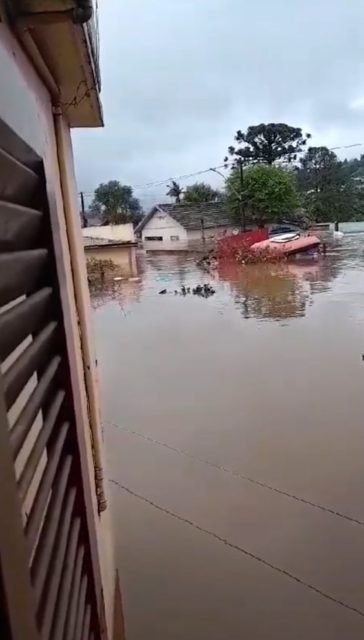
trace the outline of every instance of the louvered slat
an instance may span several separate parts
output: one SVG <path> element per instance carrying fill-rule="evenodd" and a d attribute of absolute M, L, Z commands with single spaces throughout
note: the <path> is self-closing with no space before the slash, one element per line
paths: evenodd
<path fill-rule="evenodd" d="M 61 574 L 64 563 L 65 554 L 68 537 L 70 529 L 71 518 L 77 490 L 73 487 L 68 494 L 60 528 L 57 537 L 56 544 L 49 569 L 49 580 L 45 596 L 44 606 L 42 607 L 41 618 L 42 640 L 46 640 L 49 638 L 55 607 Z"/>
<path fill-rule="evenodd" d="M 62 640 L 65 622 L 68 608 L 71 582 L 75 566 L 75 562 L 77 550 L 77 545 L 79 537 L 80 525 L 80 519 L 78 518 L 72 522 L 72 528 L 66 553 L 65 565 L 63 569 L 61 581 L 58 594 L 51 636 L 52 640 Z"/>
<path fill-rule="evenodd" d="M 0 200 L 0 251 L 18 251 L 39 248 L 42 228 L 42 215 L 41 211 Z"/>
<path fill-rule="evenodd" d="M 101 588 L 97 554 L 96 531 L 91 520 L 93 513 L 86 469 L 80 463 L 84 454 L 84 443 L 75 424 L 75 408 L 70 382 L 70 365 L 59 292 L 63 281 L 56 275 L 63 272 L 61 251 L 57 253 L 57 265 L 51 227 L 58 214 L 55 207 L 50 220 L 42 160 L 0 120 L 0 360 L 1 404 L 4 416 L 4 460 L 14 460 L 11 490 L 17 495 L 20 550 L 26 551 L 22 570 L 26 573 L 17 580 L 20 594 L 25 583 L 34 592 L 29 594 L 29 630 L 34 622 L 34 639 L 53 640 L 88 638 L 92 630 L 98 639 L 102 633 L 99 627 L 99 600 Z M 12 601 L 12 611 L 17 612 L 18 603 L 16 591 Z"/>
<path fill-rule="evenodd" d="M 18 488 L 21 499 L 24 500 L 27 493 L 44 450 L 53 429 L 61 407 L 65 394 L 64 390 L 60 390 L 56 394 L 53 400 L 50 404 L 41 429 L 39 433 L 32 449 L 26 461 L 18 481 Z"/>
<path fill-rule="evenodd" d="M 84 546 L 80 546 L 78 549 L 76 562 L 72 576 L 71 587 L 69 594 L 68 600 L 67 617 L 65 623 L 63 638 L 66 638 L 70 627 L 73 629 L 75 624 L 77 600 L 76 595 L 78 594 L 82 571 L 84 555 L 85 551 Z"/>
<path fill-rule="evenodd" d="M 2 149 L 0 149 L 0 162 L 1 170 L 0 193 L 0 200 L 4 200 L 21 204 L 26 204 L 31 201 L 39 183 L 39 176 L 33 170 L 21 163 Z"/>
<path fill-rule="evenodd" d="M 59 431 L 54 445 L 48 453 L 48 460 L 35 497 L 26 525 L 25 530 L 30 548 L 32 551 L 41 525 L 42 518 L 48 498 L 57 469 L 66 437 L 69 427 L 69 423 L 64 423 Z"/>
<path fill-rule="evenodd" d="M 4 305 L 13 300 L 23 295 L 28 294 L 34 291 L 38 288 L 41 281 L 48 258 L 48 249 L 36 249 L 28 251 L 12 252 L 0 254 L 0 305 Z"/>
<path fill-rule="evenodd" d="M 40 378 L 36 387 L 32 393 L 10 432 L 10 440 L 14 453 L 15 458 L 21 449 L 33 423 L 45 400 L 48 396 L 53 380 L 55 376 L 61 360 L 60 356 L 55 356 L 50 363 Z"/>
<path fill-rule="evenodd" d="M 82 634 L 81 636 L 82 640 L 88 640 L 89 636 L 90 625 L 91 613 L 91 609 L 90 605 L 87 606 L 83 625 Z"/>
<path fill-rule="evenodd" d="M 54 487 L 38 543 L 31 568 L 31 574 L 37 602 L 39 602 L 42 594 L 55 540 L 62 516 L 63 501 L 70 472 L 72 458 L 68 455 L 63 462 L 60 471 L 58 472 L 54 482 Z"/>
<path fill-rule="evenodd" d="M 52 289 L 47 286 L 9 309 L 0 314 L 0 360 L 4 360 L 28 335 L 38 332 L 45 323 L 51 312 L 51 307 Z"/>
<path fill-rule="evenodd" d="M 75 573 L 73 577 L 70 595 L 70 604 L 67 616 L 65 631 L 64 636 L 64 640 L 73 640 L 75 628 L 78 602 L 79 598 L 81 581 L 82 570 L 83 564 L 83 554 L 81 560 L 81 562 L 78 558 L 78 563 L 76 567 Z"/>
<path fill-rule="evenodd" d="M 57 322 L 51 322 L 39 333 L 33 341 L 20 355 L 4 375 L 4 385 L 6 405 L 8 409 L 14 403 L 19 394 L 34 372 L 43 368 L 46 361 L 50 359 L 52 344 L 54 340 L 57 326 Z"/>
<path fill-rule="evenodd" d="M 76 623 L 75 627 L 74 640 L 80 640 L 82 631 L 82 627 L 85 611 L 86 600 L 87 586 L 87 577 L 85 574 L 82 579 L 80 595 L 77 607 Z"/>

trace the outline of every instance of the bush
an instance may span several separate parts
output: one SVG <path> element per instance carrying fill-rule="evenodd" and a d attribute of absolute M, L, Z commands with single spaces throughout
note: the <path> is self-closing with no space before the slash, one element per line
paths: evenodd
<path fill-rule="evenodd" d="M 111 275 L 115 271 L 116 267 L 115 263 L 111 260 L 99 259 L 93 257 L 86 259 L 86 264 L 89 281 L 93 281 L 104 278 L 106 274 L 107 275 Z"/>

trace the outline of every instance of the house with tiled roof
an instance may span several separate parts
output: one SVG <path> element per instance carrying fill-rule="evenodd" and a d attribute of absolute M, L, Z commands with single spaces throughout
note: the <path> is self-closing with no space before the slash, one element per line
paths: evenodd
<path fill-rule="evenodd" d="M 212 241 L 227 234 L 233 233 L 236 228 L 231 219 L 225 203 L 221 201 L 191 205 L 182 203 L 176 204 L 161 204 L 154 206 L 150 212 L 144 217 L 135 230 L 147 249 L 169 249 L 187 248 L 195 243 Z"/>

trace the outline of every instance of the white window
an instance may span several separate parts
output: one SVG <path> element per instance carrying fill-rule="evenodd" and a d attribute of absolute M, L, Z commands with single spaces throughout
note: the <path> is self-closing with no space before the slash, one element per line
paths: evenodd
<path fill-rule="evenodd" d="M 180 239 L 178 235 L 171 235 L 170 238 L 171 241 L 179 241 L 179 239 Z"/>

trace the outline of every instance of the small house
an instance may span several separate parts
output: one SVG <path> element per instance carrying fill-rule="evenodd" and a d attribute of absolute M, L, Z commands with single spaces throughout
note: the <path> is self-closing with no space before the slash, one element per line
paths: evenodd
<path fill-rule="evenodd" d="M 195 205 L 179 204 L 161 204 L 154 206 L 150 212 L 145 216 L 136 228 L 136 234 L 141 238 L 144 248 L 149 250 L 154 249 L 162 250 L 185 249 L 205 243 L 211 242 L 224 235 L 233 233 L 236 228 L 232 221 L 224 202 L 210 202 Z"/>
<path fill-rule="evenodd" d="M 133 277 L 137 275 L 136 252 L 136 248 L 137 244 L 135 240 L 134 228 L 132 223 L 117 225 L 109 225 L 86 227 L 82 229 L 83 241 L 86 259 L 105 260 L 113 262 L 117 270 L 117 274 L 126 277 Z"/>

